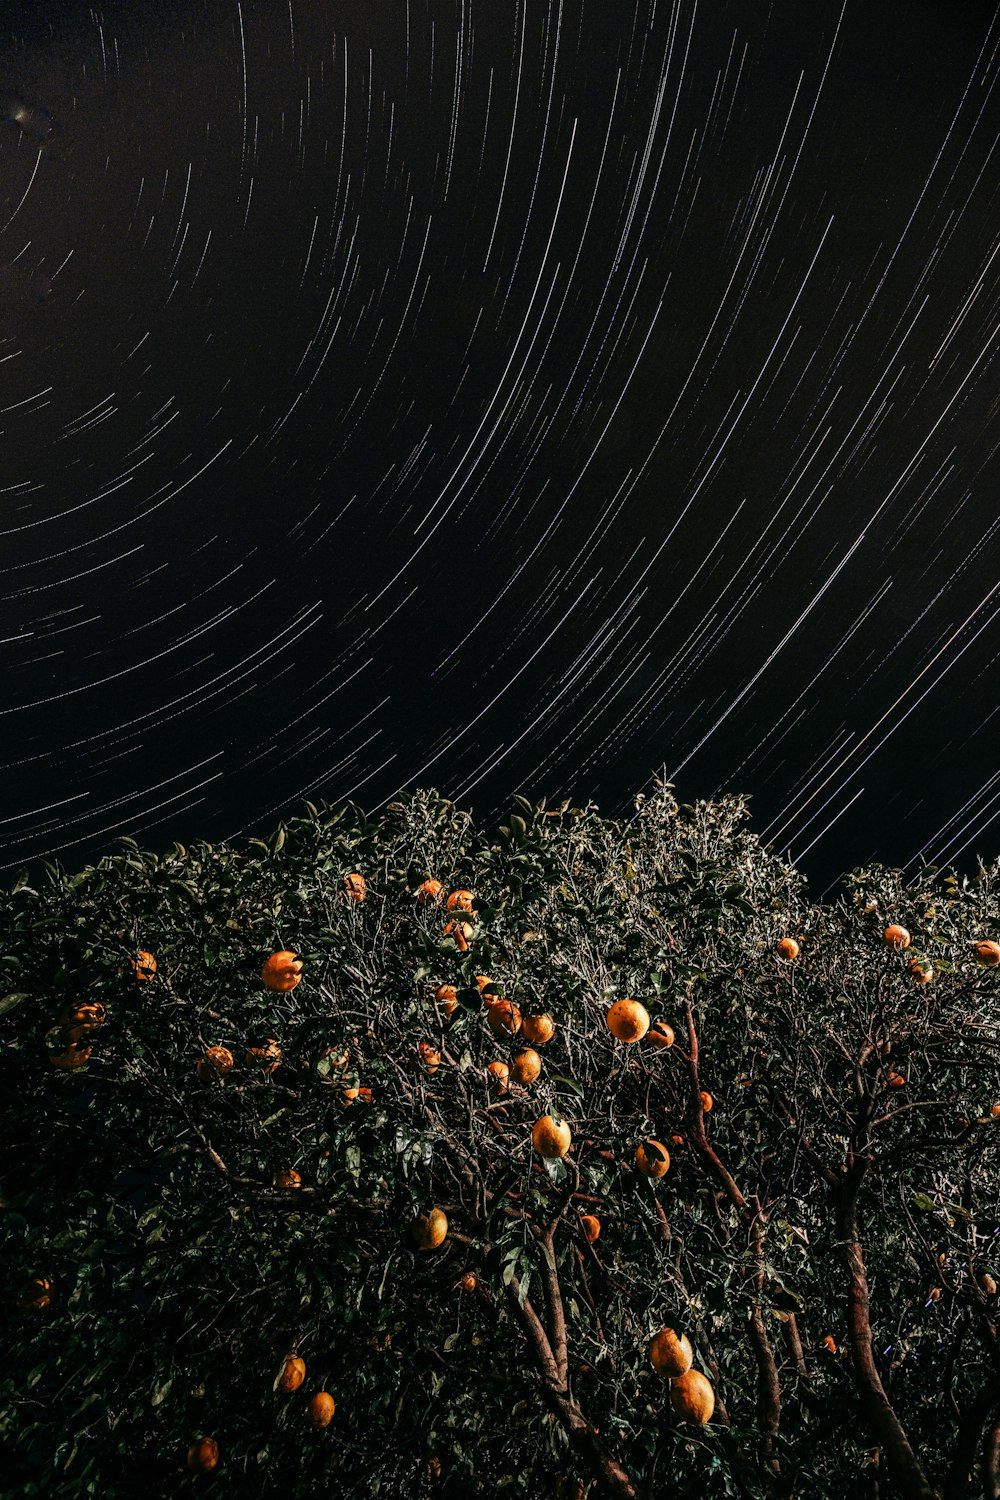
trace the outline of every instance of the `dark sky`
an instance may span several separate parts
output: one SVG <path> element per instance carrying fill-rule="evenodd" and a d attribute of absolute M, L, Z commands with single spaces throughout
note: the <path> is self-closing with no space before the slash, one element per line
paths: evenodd
<path fill-rule="evenodd" d="M 731 790 L 751 794 L 756 828 L 806 869 L 815 893 L 864 860 L 969 862 L 996 853 L 1000 812 L 1000 568 L 1000 19 L 993 5 L 925 0 L 672 0 L 132 0 L 90 5 L 20 0 L 0 19 L 0 550 L 3 661 L 0 871 L 52 856 L 75 870 L 127 834 L 149 847 L 268 831 L 306 797 L 378 808 L 401 788 L 434 785 L 487 821 L 509 808 L 510 793 L 594 801 L 619 816 L 656 772 L 674 780 L 683 801 Z"/>

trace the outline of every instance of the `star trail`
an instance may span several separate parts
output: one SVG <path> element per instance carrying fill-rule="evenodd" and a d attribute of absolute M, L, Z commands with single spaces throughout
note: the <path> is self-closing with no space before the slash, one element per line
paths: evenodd
<path fill-rule="evenodd" d="M 728 0 L 503 0 L 186 0 L 85 5 L 23 0 L 0 18 L 0 643 L 3 653 L 0 867 L 11 872 L 45 856 L 76 869 L 128 834 L 150 847 L 263 832 L 307 798 L 380 807 L 402 789 L 434 785 L 488 822 L 518 793 L 584 802 L 621 817 L 654 774 L 673 779 L 682 800 L 746 791 L 757 829 L 804 868 L 816 893 L 871 858 L 907 868 L 993 856 L 1000 826 L 996 659 L 999 649 L 1000 13 L 976 0 L 839 0 L 751 7 Z"/>

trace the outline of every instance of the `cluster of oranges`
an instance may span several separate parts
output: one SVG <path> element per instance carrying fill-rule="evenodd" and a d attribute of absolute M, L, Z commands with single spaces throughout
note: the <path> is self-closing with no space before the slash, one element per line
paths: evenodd
<path fill-rule="evenodd" d="M 689 1338 L 671 1327 L 664 1327 L 652 1339 L 649 1346 L 649 1356 L 654 1369 L 670 1382 L 670 1397 L 672 1406 L 680 1419 L 703 1425 L 710 1421 L 715 1407 L 715 1397 L 713 1388 L 707 1377 L 693 1367 L 693 1350 Z"/>
<path fill-rule="evenodd" d="M 210 1436 L 202 1436 L 187 1450 L 187 1467 L 196 1473 L 210 1473 L 216 1469 L 219 1463 L 220 1451 L 217 1440 Z M 307 1403 L 305 1413 L 308 1424 L 319 1431 L 328 1427 L 335 1413 L 336 1405 L 333 1395 L 324 1390 L 313 1392 Z M 305 1379 L 306 1369 L 305 1363 L 298 1355 L 287 1355 L 283 1361 L 274 1385 L 274 1390 L 291 1395 L 300 1389 Z"/>
<path fill-rule="evenodd" d="M 60 1011 L 55 1024 L 49 1031 L 46 1038 L 50 1064 L 62 1071 L 72 1071 L 86 1064 L 91 1056 L 93 1043 L 106 1020 L 105 1006 L 97 1001 L 84 1001 L 78 997 Z M 139 949 L 135 956 L 128 957 L 134 976 L 139 981 L 151 981 L 155 976 L 157 965 L 155 957 L 148 952 Z"/>

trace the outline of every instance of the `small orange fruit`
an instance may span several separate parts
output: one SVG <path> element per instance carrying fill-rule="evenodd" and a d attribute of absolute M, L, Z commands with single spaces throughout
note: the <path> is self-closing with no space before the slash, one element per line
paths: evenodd
<path fill-rule="evenodd" d="M 593 1243 L 599 1238 L 601 1231 L 601 1222 L 595 1215 L 582 1215 L 580 1219 L 580 1223 L 584 1236 L 588 1243 Z"/>
<path fill-rule="evenodd" d="M 895 1071 L 891 1071 L 888 1076 L 888 1082 L 891 1087 L 898 1088 L 905 1086 L 906 1082 L 906 1078 L 902 1075 Z"/>
<path fill-rule="evenodd" d="M 486 1070 L 488 1083 L 492 1093 L 501 1094 L 508 1090 L 510 1071 L 508 1065 L 498 1060 L 488 1065 Z"/>
<path fill-rule="evenodd" d="M 448 1219 L 440 1208 L 434 1207 L 428 1213 L 419 1215 L 411 1226 L 410 1232 L 418 1250 L 424 1251 L 438 1248 L 445 1240 L 448 1228 Z"/>
<path fill-rule="evenodd" d="M 699 1097 L 703 1112 L 707 1114 L 712 1110 L 714 1103 L 712 1095 L 706 1091 L 699 1091 Z"/>
<path fill-rule="evenodd" d="M 326 1428 L 332 1419 L 335 1411 L 335 1400 L 327 1391 L 320 1391 L 313 1394 L 309 1401 L 307 1408 L 308 1420 L 313 1427 L 320 1428 Z"/>
<path fill-rule="evenodd" d="M 428 1074 L 432 1075 L 437 1069 L 441 1061 L 441 1053 L 426 1041 L 421 1041 L 418 1048 L 421 1060 Z"/>
<path fill-rule="evenodd" d="M 245 1055 L 246 1066 L 269 1074 L 274 1072 L 281 1063 L 282 1059 L 282 1049 L 275 1039 L 267 1039 L 262 1046 L 248 1049 Z"/>
<path fill-rule="evenodd" d="M 435 992 L 435 1000 L 440 1010 L 444 1011 L 445 1017 L 450 1017 L 458 1008 L 457 990 L 454 985 L 442 984 Z"/>
<path fill-rule="evenodd" d="M 934 977 L 934 972 L 931 966 L 924 960 L 914 958 L 909 961 L 908 967 L 917 983 L 924 984 L 930 983 Z"/>
<path fill-rule="evenodd" d="M 474 910 L 473 902 L 474 900 L 472 892 L 466 889 L 459 889 L 450 893 L 446 902 L 446 909 L 450 912 L 460 911 L 470 913 Z"/>
<path fill-rule="evenodd" d="M 461 1280 L 461 1286 L 464 1291 L 468 1293 L 472 1293 L 477 1289 L 478 1283 L 478 1279 L 474 1272 L 469 1271 L 464 1274 Z"/>
<path fill-rule="evenodd" d="M 216 1468 L 219 1458 L 219 1448 L 215 1439 L 204 1435 L 194 1444 L 190 1446 L 187 1452 L 187 1467 L 195 1472 L 208 1473 Z"/>
<path fill-rule="evenodd" d="M 779 940 L 776 946 L 776 952 L 782 958 L 788 961 L 793 961 L 798 955 L 800 950 L 799 945 L 795 939 L 786 936 Z"/>
<path fill-rule="evenodd" d="M 992 1296 L 996 1294 L 997 1290 L 997 1284 L 994 1278 L 988 1273 L 984 1273 L 980 1278 L 980 1285 L 982 1290 L 986 1296 Z"/>
<path fill-rule="evenodd" d="M 715 1408 L 714 1390 L 706 1377 L 692 1367 L 679 1377 L 671 1380 L 671 1404 L 680 1419 L 703 1425 L 710 1420 Z"/>
<path fill-rule="evenodd" d="M 365 877 L 356 871 L 344 876 L 343 885 L 344 892 L 353 903 L 359 904 L 365 900 L 367 889 Z"/>
<path fill-rule="evenodd" d="M 90 1045 L 81 1046 L 73 1044 L 61 1052 L 48 1054 L 50 1064 L 60 1070 L 69 1071 L 84 1066 L 90 1058 L 92 1049 Z"/>
<path fill-rule="evenodd" d="M 350 1107 L 354 1102 L 367 1103 L 372 1103 L 372 1090 L 368 1087 L 355 1087 L 353 1088 L 343 1088 L 341 1092 L 341 1101 L 344 1107 Z"/>
<path fill-rule="evenodd" d="M 142 981 L 149 981 L 154 978 L 157 968 L 157 961 L 153 954 L 144 950 L 138 950 L 135 957 L 130 957 L 129 961 L 132 966 L 136 979 Z"/>
<path fill-rule="evenodd" d="M 78 1001 L 62 1009 L 57 1022 L 62 1027 L 65 1040 L 71 1044 L 79 1042 L 82 1038 L 96 1032 L 104 1025 L 106 1018 L 105 1007 L 99 1002 L 86 1002 Z"/>
<path fill-rule="evenodd" d="M 440 1459 L 436 1456 L 431 1456 L 425 1463 L 425 1473 L 428 1479 L 435 1480 L 440 1478 L 442 1473 L 442 1465 Z"/>
<path fill-rule="evenodd" d="M 902 950 L 909 946 L 910 940 L 910 933 L 903 927 L 896 924 L 891 924 L 885 928 L 884 939 L 889 946 L 897 950 Z"/>
<path fill-rule="evenodd" d="M 440 899 L 443 888 L 442 883 L 435 879 L 427 879 L 417 888 L 417 898 L 421 905 L 426 905 L 434 903 Z"/>
<path fill-rule="evenodd" d="M 985 967 L 995 967 L 1000 965 L 1000 944 L 991 940 L 984 940 L 976 944 L 974 952 L 977 963 Z"/>
<path fill-rule="evenodd" d="M 306 1372 L 305 1362 L 299 1357 L 295 1356 L 285 1358 L 277 1383 L 280 1390 L 288 1393 L 292 1393 L 299 1389 L 304 1380 Z"/>
<path fill-rule="evenodd" d="M 671 1327 L 665 1327 L 654 1336 L 649 1345 L 649 1358 L 654 1368 L 666 1377 L 675 1378 L 682 1376 L 691 1368 L 693 1361 L 693 1348 L 687 1335 L 679 1334 Z"/>
<path fill-rule="evenodd" d="M 549 1159 L 561 1158 L 567 1154 L 571 1145 L 571 1133 L 569 1125 L 564 1121 L 550 1115 L 544 1115 L 537 1120 L 532 1131 L 532 1141 L 535 1151 L 544 1158 Z"/>
<path fill-rule="evenodd" d="M 527 1086 L 536 1082 L 540 1075 L 542 1065 L 540 1055 L 533 1049 L 529 1048 L 516 1055 L 510 1070 L 510 1077 L 513 1082 L 523 1086 Z"/>
<path fill-rule="evenodd" d="M 990 1114 L 993 1118 L 1000 1117 L 1000 1103 L 996 1103 L 991 1106 Z"/>
<path fill-rule="evenodd" d="M 211 1081 L 216 1078 L 229 1074 L 234 1069 L 234 1060 L 232 1052 L 227 1048 L 220 1046 L 210 1046 L 196 1064 L 197 1074 L 202 1081 Z"/>
<path fill-rule="evenodd" d="M 648 1139 L 637 1146 L 634 1157 L 636 1168 L 641 1174 L 650 1179 L 658 1179 L 663 1177 L 669 1169 L 670 1157 L 665 1147 L 658 1141 Z"/>
<path fill-rule="evenodd" d="M 666 1022 L 658 1019 L 652 1026 L 648 1034 L 648 1041 L 650 1045 L 660 1049 L 666 1049 L 674 1045 L 675 1035 L 673 1028 Z"/>
<path fill-rule="evenodd" d="M 51 1295 L 52 1287 L 50 1280 L 42 1278 L 37 1278 L 28 1282 L 16 1300 L 16 1307 L 23 1312 L 32 1312 L 43 1311 L 51 1305 L 52 1299 Z"/>
<path fill-rule="evenodd" d="M 466 952 L 474 932 L 473 926 L 467 922 L 453 921 L 445 925 L 444 932 L 445 937 L 453 935 L 459 951 Z"/>
<path fill-rule="evenodd" d="M 295 1169 L 285 1168 L 275 1172 L 272 1179 L 272 1185 L 277 1188 L 286 1189 L 295 1189 L 301 1187 L 301 1176 Z"/>
<path fill-rule="evenodd" d="M 822 1346 L 832 1354 L 837 1354 L 837 1347 L 836 1342 L 832 1335 L 827 1334 L 822 1341 Z"/>
<path fill-rule="evenodd" d="M 288 992 L 300 982 L 303 963 L 293 951 L 282 950 L 269 955 L 262 968 L 261 976 L 264 986 L 271 990 L 279 992 Z"/>
<path fill-rule="evenodd" d="M 487 1014 L 488 1026 L 495 1036 L 510 1035 L 516 1035 L 521 1028 L 522 1020 L 521 1013 L 517 1006 L 506 1000 L 498 1000 L 489 1007 Z"/>
<path fill-rule="evenodd" d="M 534 1046 L 543 1045 L 552 1039 L 555 1033 L 555 1024 L 553 1019 L 547 1012 L 539 1015 L 529 1015 L 522 1018 L 522 1033 L 525 1039 Z"/>
<path fill-rule="evenodd" d="M 930 1289 L 928 1296 L 928 1300 L 935 1303 L 939 1301 L 943 1292 L 940 1287 L 935 1286 Z"/>
<path fill-rule="evenodd" d="M 624 1043 L 631 1044 L 640 1040 L 648 1032 L 650 1025 L 650 1014 L 640 1002 L 629 999 L 623 999 L 613 1003 L 606 1015 L 606 1023 L 613 1036 Z"/>

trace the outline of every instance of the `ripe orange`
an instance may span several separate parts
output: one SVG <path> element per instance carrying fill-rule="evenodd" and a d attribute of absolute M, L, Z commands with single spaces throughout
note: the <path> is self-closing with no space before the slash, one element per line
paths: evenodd
<path fill-rule="evenodd" d="M 446 1238 L 448 1227 L 447 1217 L 440 1208 L 434 1207 L 428 1213 L 419 1215 L 411 1226 L 411 1235 L 418 1249 L 424 1251 L 438 1248 Z"/>
<path fill-rule="evenodd" d="M 84 1066 L 90 1057 L 92 1049 L 90 1045 L 80 1046 L 73 1044 L 61 1052 L 48 1054 L 50 1064 L 60 1070 L 68 1071 Z"/>
<path fill-rule="evenodd" d="M 301 1188 L 301 1176 L 295 1169 L 285 1168 L 275 1172 L 272 1179 L 272 1185 L 277 1188 L 288 1189 Z"/>
<path fill-rule="evenodd" d="M 487 1081 L 493 1094 L 502 1094 L 508 1090 L 510 1070 L 507 1064 L 496 1060 L 487 1066 Z"/>
<path fill-rule="evenodd" d="M 428 1074 L 433 1074 L 440 1064 L 441 1058 L 440 1052 L 425 1040 L 419 1043 L 418 1050 L 423 1064 Z"/>
<path fill-rule="evenodd" d="M 564 1121 L 550 1115 L 544 1115 L 537 1120 L 532 1131 L 532 1141 L 535 1151 L 544 1158 L 551 1159 L 561 1158 L 567 1154 L 571 1145 L 571 1134 L 569 1125 Z"/>
<path fill-rule="evenodd" d="M 82 1038 L 98 1031 L 105 1024 L 106 1014 L 104 1006 L 99 1002 L 87 1002 L 77 1001 L 65 1007 L 58 1016 L 58 1024 L 62 1027 L 66 1042 L 73 1044 L 79 1042 Z"/>
<path fill-rule="evenodd" d="M 218 1463 L 219 1451 L 218 1445 L 215 1439 L 207 1436 L 203 1436 L 187 1450 L 187 1467 L 195 1472 L 208 1473 L 215 1469 Z"/>
<path fill-rule="evenodd" d="M 699 1096 L 704 1114 L 710 1113 L 714 1104 L 713 1096 L 706 1091 L 700 1091 Z"/>
<path fill-rule="evenodd" d="M 282 1059 L 282 1050 L 275 1039 L 267 1039 L 262 1046 L 248 1049 L 245 1055 L 245 1062 L 248 1067 L 270 1074 L 274 1072 L 281 1063 Z"/>
<path fill-rule="evenodd" d="M 303 963 L 293 951 L 281 950 L 270 955 L 262 967 L 261 976 L 263 984 L 270 990 L 281 992 L 288 992 L 300 982 Z"/>
<path fill-rule="evenodd" d="M 599 1237 L 601 1230 L 601 1222 L 595 1215 L 581 1215 L 580 1222 L 584 1235 L 588 1243 L 594 1243 Z"/>
<path fill-rule="evenodd" d="M 495 1036 L 510 1035 L 516 1035 L 521 1028 L 522 1020 L 521 1013 L 517 1006 L 506 1000 L 498 1000 L 489 1006 L 487 1014 L 488 1026 Z"/>
<path fill-rule="evenodd" d="M 444 1013 L 446 1017 L 450 1017 L 458 1008 L 457 991 L 455 985 L 443 984 L 435 992 L 435 1000 L 438 1006 Z"/>
<path fill-rule="evenodd" d="M 426 1462 L 424 1467 L 427 1478 L 433 1480 L 440 1478 L 442 1473 L 442 1465 L 440 1459 L 436 1456 L 431 1456 Z"/>
<path fill-rule="evenodd" d="M 980 1286 L 986 1296 L 992 1296 L 996 1294 L 997 1290 L 997 1284 L 994 1278 L 988 1273 L 984 1273 L 980 1278 Z"/>
<path fill-rule="evenodd" d="M 453 921 L 445 925 L 444 936 L 454 935 L 455 941 L 459 951 L 464 952 L 468 950 L 469 942 L 473 935 L 474 929 L 472 925 L 466 922 Z"/>
<path fill-rule="evenodd" d="M 327 1428 L 335 1412 L 335 1400 L 327 1391 L 320 1391 L 313 1394 L 309 1401 L 307 1408 L 308 1420 L 313 1427 L 320 1428 Z"/>
<path fill-rule="evenodd" d="M 28 1282 L 21 1294 L 16 1300 L 16 1307 L 23 1312 L 30 1312 L 43 1311 L 51 1305 L 51 1296 L 52 1286 L 49 1280 L 42 1278 L 37 1278 Z"/>
<path fill-rule="evenodd" d="M 926 984 L 931 982 L 934 977 L 934 972 L 930 965 L 924 961 L 913 957 L 909 962 L 908 966 L 916 981 L 921 984 Z"/>
<path fill-rule="evenodd" d="M 782 958 L 788 961 L 793 961 L 798 955 L 800 950 L 799 945 L 795 939 L 786 936 L 779 940 L 776 946 L 776 952 Z"/>
<path fill-rule="evenodd" d="M 822 1341 L 822 1346 L 832 1354 L 836 1354 L 837 1350 L 836 1342 L 832 1336 L 828 1334 Z"/>
<path fill-rule="evenodd" d="M 1000 965 L 1000 944 L 991 940 L 985 940 L 975 944 L 975 957 L 977 962 L 984 967 L 995 967 Z"/>
<path fill-rule="evenodd" d="M 993 1118 L 1000 1117 L 1000 1103 L 994 1103 L 991 1107 L 990 1113 Z"/>
<path fill-rule="evenodd" d="M 346 1088 L 342 1089 L 342 1102 L 345 1108 L 351 1105 L 355 1102 L 371 1103 L 372 1099 L 372 1090 L 368 1087 L 363 1087 L 359 1088 Z"/>
<path fill-rule="evenodd" d="M 419 886 L 417 892 L 417 898 L 421 905 L 432 904 L 440 899 L 443 888 L 442 883 L 435 879 L 427 879 Z"/>
<path fill-rule="evenodd" d="M 675 1034 L 673 1029 L 666 1021 L 660 1020 L 653 1023 L 648 1035 L 648 1040 L 651 1045 L 659 1049 L 666 1049 L 674 1045 L 675 1039 Z"/>
<path fill-rule="evenodd" d="M 672 1328 L 666 1326 L 654 1336 L 649 1345 L 649 1358 L 654 1368 L 666 1377 L 675 1378 L 682 1376 L 691 1368 L 693 1361 L 693 1348 L 687 1335 L 679 1334 Z"/>
<path fill-rule="evenodd" d="M 903 927 L 896 924 L 891 924 L 885 928 L 884 939 L 889 946 L 897 950 L 902 950 L 909 946 L 910 940 L 909 932 Z"/>
<path fill-rule="evenodd" d="M 905 1086 L 906 1082 L 906 1078 L 902 1075 L 895 1071 L 891 1071 L 888 1076 L 888 1082 L 891 1087 L 897 1088 Z"/>
<path fill-rule="evenodd" d="M 289 1356 L 285 1360 L 278 1378 L 278 1388 L 288 1393 L 292 1393 L 300 1387 L 305 1377 L 306 1369 L 304 1361 L 296 1356 Z"/>
<path fill-rule="evenodd" d="M 142 981 L 149 981 L 154 978 L 158 964 L 153 954 L 143 950 L 138 950 L 135 957 L 130 957 L 129 961 L 132 966 L 136 979 Z"/>
<path fill-rule="evenodd" d="M 538 1015 L 530 1015 L 522 1017 L 522 1033 L 525 1039 L 535 1046 L 543 1045 L 552 1039 L 555 1033 L 555 1024 L 552 1017 L 546 1013 Z"/>
<path fill-rule="evenodd" d="M 711 1419 L 715 1405 L 714 1391 L 706 1377 L 692 1367 L 679 1377 L 671 1381 L 671 1404 L 680 1419 L 703 1425 Z"/>
<path fill-rule="evenodd" d="M 514 1059 L 510 1072 L 510 1077 L 513 1082 L 523 1086 L 529 1085 L 537 1081 L 541 1072 L 541 1058 L 535 1050 L 528 1048 L 518 1054 Z"/>
<path fill-rule="evenodd" d="M 650 1025 L 649 1012 L 639 1001 L 627 999 L 614 1002 L 607 1013 L 606 1020 L 608 1028 L 616 1039 L 628 1044 L 636 1043 L 648 1032 Z"/>
<path fill-rule="evenodd" d="M 658 1141 L 649 1138 L 637 1146 L 634 1159 L 637 1170 L 648 1179 L 658 1179 L 663 1177 L 669 1169 L 670 1157 L 665 1147 Z"/>
<path fill-rule="evenodd" d="M 470 913 L 474 910 L 473 903 L 474 898 L 472 892 L 466 889 L 457 889 L 448 896 L 446 903 L 446 908 L 449 912 L 460 911 Z"/>
<path fill-rule="evenodd" d="M 478 1280 L 474 1272 L 469 1271 L 464 1274 L 461 1280 L 461 1286 L 464 1291 L 468 1293 L 474 1292 L 477 1288 L 478 1284 Z"/>
<path fill-rule="evenodd" d="M 232 1071 L 234 1066 L 234 1060 L 232 1052 L 227 1048 L 220 1046 L 210 1046 L 196 1064 L 197 1075 L 204 1081 L 211 1081 L 217 1077 L 226 1075 Z"/>
<path fill-rule="evenodd" d="M 367 887 L 364 876 L 357 872 L 353 872 L 344 876 L 343 884 L 344 892 L 353 903 L 359 904 L 365 900 Z"/>
<path fill-rule="evenodd" d="M 943 1292 L 940 1287 L 935 1286 L 930 1289 L 928 1296 L 928 1300 L 935 1303 L 939 1301 Z"/>

